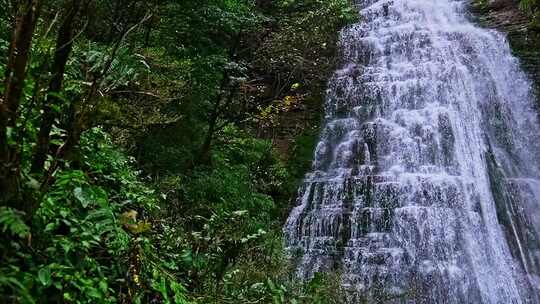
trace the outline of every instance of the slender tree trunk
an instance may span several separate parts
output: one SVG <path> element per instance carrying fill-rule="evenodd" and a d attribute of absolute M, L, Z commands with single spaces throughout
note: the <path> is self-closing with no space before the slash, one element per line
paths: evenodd
<path fill-rule="evenodd" d="M 213 108 L 208 121 L 208 127 L 203 144 L 201 148 L 197 162 L 199 164 L 209 164 L 211 157 L 211 149 L 213 137 L 216 130 L 217 122 L 219 118 L 224 91 L 225 91 L 228 85 L 229 79 L 229 75 L 225 72 L 222 79 L 218 95 L 216 98 Z"/>
<path fill-rule="evenodd" d="M 212 143 L 216 132 L 220 130 L 222 126 L 218 126 L 218 121 L 220 116 L 232 103 L 237 92 L 238 86 L 234 85 L 228 88 L 228 94 L 223 102 L 223 98 L 222 94 L 219 95 L 212 113 L 209 122 L 209 127 L 206 134 L 205 139 L 200 153 L 199 164 L 210 164 L 211 158 Z"/>
<path fill-rule="evenodd" d="M 15 127 L 19 114 L 19 108 L 25 81 L 33 33 L 34 31 L 41 5 L 39 0 L 24 0 L 19 5 L 12 40 L 9 51 L 9 55 L 4 82 L 4 92 L 2 100 L 0 102 L 0 200 L 5 202 L 13 200 L 19 193 L 20 154 L 18 150 L 18 145 L 14 145 L 8 142 L 10 136 L 7 132 L 12 133 Z"/>
<path fill-rule="evenodd" d="M 219 114 L 218 112 L 214 112 L 210 120 L 208 129 L 199 155 L 199 159 L 198 163 L 201 164 L 209 164 L 211 160 L 211 153 L 212 143 L 215 131 L 216 131 L 216 126 L 218 117 L 219 116 L 214 114 Z"/>
<path fill-rule="evenodd" d="M 148 25 L 145 32 L 144 45 L 142 46 L 146 47 L 149 47 L 150 43 L 150 40 L 152 28 L 150 24 L 149 27 Z"/>
<path fill-rule="evenodd" d="M 230 87 L 230 82 L 231 78 L 229 72 L 225 70 L 222 78 L 218 95 L 216 98 L 213 109 L 208 122 L 209 126 L 205 136 L 205 139 L 202 146 L 196 164 L 210 164 L 211 160 L 211 156 L 212 142 L 216 131 L 218 131 L 217 123 L 222 112 L 224 110 L 232 103 L 236 93 L 237 86 Z M 236 52 L 240 41 L 240 36 L 235 36 L 233 45 L 229 50 L 229 58 L 234 60 L 236 56 Z M 224 96 L 227 90 L 229 92 L 228 96 Z M 225 101 L 223 106 L 223 101 Z"/>
<path fill-rule="evenodd" d="M 64 74 L 67 61 L 72 50 L 73 42 L 73 29 L 74 21 L 78 13 L 81 6 L 81 0 L 73 0 L 66 9 L 67 13 L 60 27 L 58 34 L 52 70 L 52 78 L 50 81 L 48 91 L 46 95 L 46 99 L 43 106 L 43 111 L 41 123 L 34 155 L 32 163 L 31 172 L 38 173 L 42 171 L 49 151 L 50 139 L 50 133 L 57 115 L 52 107 L 56 104 L 60 104 L 61 101 L 58 95 L 61 90 L 64 78 Z"/>

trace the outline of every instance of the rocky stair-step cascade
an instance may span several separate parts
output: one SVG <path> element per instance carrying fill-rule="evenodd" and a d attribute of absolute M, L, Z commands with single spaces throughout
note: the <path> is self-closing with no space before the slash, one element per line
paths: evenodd
<path fill-rule="evenodd" d="M 297 266 L 297 276 L 308 279 L 318 271 L 340 272 L 342 285 L 349 293 L 349 302 L 401 303 L 540 303 L 540 128 L 536 113 L 533 109 L 534 97 L 531 83 L 514 57 L 503 34 L 477 27 L 468 19 L 467 0 L 412 0 L 358 1 L 361 22 L 343 30 L 341 40 L 342 64 L 329 83 L 326 106 L 326 121 L 314 155 L 313 167 L 299 192 L 297 204 L 284 227 L 287 248 Z"/>

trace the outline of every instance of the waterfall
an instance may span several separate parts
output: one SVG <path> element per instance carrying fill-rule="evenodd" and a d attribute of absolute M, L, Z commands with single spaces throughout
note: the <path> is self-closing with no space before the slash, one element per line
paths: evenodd
<path fill-rule="evenodd" d="M 474 25 L 467 13 L 467 0 L 363 0 L 359 2 L 360 22 L 344 29 L 340 37 L 342 63 L 329 82 L 326 105 L 326 119 L 315 151 L 312 171 L 307 174 L 297 201 L 284 227 L 287 250 L 296 266 L 298 277 L 308 279 L 318 272 L 339 272 L 342 286 L 349 291 L 350 302 L 405 303 L 540 303 L 540 130 L 532 85 L 513 56 L 503 34 Z"/>

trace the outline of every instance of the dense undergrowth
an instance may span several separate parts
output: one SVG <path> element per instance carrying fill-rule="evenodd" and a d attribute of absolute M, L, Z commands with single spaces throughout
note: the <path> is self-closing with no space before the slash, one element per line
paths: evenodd
<path fill-rule="evenodd" d="M 6 77 L 1 87 L 0 128 L 0 303 L 338 303 L 340 299 L 338 278 L 318 273 L 310 282 L 297 282 L 284 255 L 281 227 L 294 199 L 298 183 L 309 166 L 316 129 L 309 125 L 286 155 L 277 154 L 266 128 L 279 128 L 279 118 L 290 112 L 305 110 L 309 103 L 320 103 L 325 82 L 335 63 L 338 30 L 353 20 L 356 14 L 347 0 L 289 0 L 273 1 L 225 0 L 169 1 L 81 0 L 17 1 L 0 0 L 0 73 Z"/>
<path fill-rule="evenodd" d="M 540 7 L 540 2 L 539 2 L 536 0 L 520 0 L 519 2 L 520 8 L 529 13 L 535 15 L 533 14 L 537 14 L 538 10 Z"/>
<path fill-rule="evenodd" d="M 530 19 L 530 23 L 528 27 L 528 29 L 538 31 L 540 28 L 540 1 L 536 0 L 517 0 L 516 2 L 518 5 L 520 10 L 524 12 Z"/>

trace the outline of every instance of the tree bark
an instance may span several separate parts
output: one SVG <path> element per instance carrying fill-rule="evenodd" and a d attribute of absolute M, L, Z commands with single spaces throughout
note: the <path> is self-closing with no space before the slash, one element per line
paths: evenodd
<path fill-rule="evenodd" d="M 15 127 L 19 114 L 19 108 L 27 72 L 27 68 L 32 39 L 41 6 L 40 0 L 25 0 L 19 4 L 11 43 L 9 53 L 8 63 L 6 69 L 4 84 L 4 93 L 0 105 L 0 201 L 6 202 L 10 202 L 19 195 L 20 155 L 18 145 L 13 145 L 9 143 L 9 137 L 8 132 L 12 133 Z"/>
<path fill-rule="evenodd" d="M 73 32 L 74 22 L 81 6 L 81 0 L 73 0 L 66 9 L 67 13 L 59 29 L 52 68 L 52 77 L 49 84 L 48 91 L 46 95 L 46 99 L 43 105 L 43 112 L 36 146 L 31 168 L 31 173 L 38 173 L 42 172 L 49 151 L 50 141 L 50 133 L 57 115 L 52 107 L 56 104 L 60 104 L 61 100 L 58 95 L 60 92 L 63 84 L 65 68 L 73 46 Z"/>

